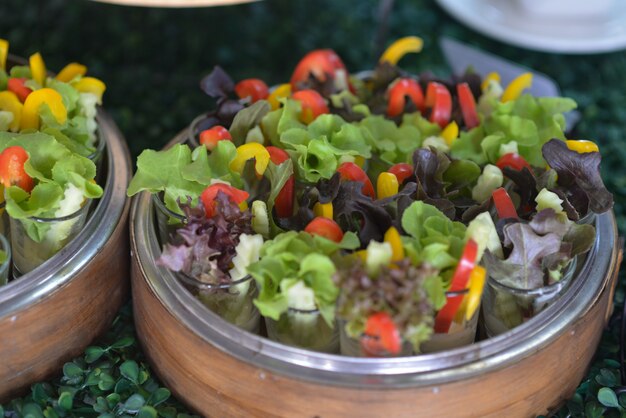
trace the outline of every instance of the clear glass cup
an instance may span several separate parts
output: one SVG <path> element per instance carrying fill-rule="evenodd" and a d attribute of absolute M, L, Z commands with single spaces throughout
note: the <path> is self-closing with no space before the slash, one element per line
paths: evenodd
<path fill-rule="evenodd" d="M 433 353 L 443 351 L 468 345 L 474 343 L 476 337 L 479 314 L 479 310 L 478 308 L 470 320 L 463 318 L 461 322 L 453 321 L 448 332 L 449 333 L 434 333 L 431 338 L 420 345 L 420 351 L 423 353 Z"/>
<path fill-rule="evenodd" d="M 331 328 L 326 322 L 318 310 L 301 310 L 290 308 L 286 312 L 281 315 L 278 322 L 266 316 L 265 321 L 268 337 L 272 340 L 288 345 L 308 349 L 314 351 L 329 353 L 339 353 L 339 334 L 336 324 Z"/>
<path fill-rule="evenodd" d="M 535 289 L 522 289 L 510 287 L 500 283 L 491 277 L 488 278 L 483 297 L 482 304 L 484 327 L 487 337 L 493 337 L 502 334 L 534 317 L 560 297 L 567 289 L 573 278 L 576 269 L 577 259 L 573 258 L 564 269 L 562 277 L 559 281 L 547 286 Z"/>
<path fill-rule="evenodd" d="M 26 219 L 18 219 L 10 218 L 11 244 L 13 259 L 13 276 L 18 277 L 31 271 L 53 256 L 79 234 L 86 222 L 92 200 L 88 198 L 81 208 L 72 214 L 57 218 L 49 218 L 33 217 Z M 41 239 L 37 241 L 32 239 L 29 235 L 29 231 L 40 235 Z"/>
<path fill-rule="evenodd" d="M 8 283 L 9 274 L 11 261 L 11 247 L 6 237 L 2 234 L 0 234 L 0 251 L 2 251 L 2 257 L 0 257 L 0 286 L 5 285 Z"/>
<path fill-rule="evenodd" d="M 155 210 L 157 232 L 161 245 L 172 242 L 170 241 L 176 230 L 187 223 L 187 218 L 183 215 L 172 211 L 166 207 L 162 197 L 162 193 L 152 195 L 152 200 Z"/>
<path fill-rule="evenodd" d="M 237 326 L 240 328 L 252 333 L 258 334 L 260 327 L 260 314 L 253 301 L 257 294 L 256 282 L 248 275 L 239 280 L 223 284 L 213 284 L 200 281 L 183 273 L 175 273 L 176 276 L 190 292 L 196 296 L 206 307 L 228 322 Z"/>
<path fill-rule="evenodd" d="M 402 357 L 414 355 L 413 347 L 410 342 L 406 341 L 403 342 L 401 350 L 399 354 L 393 354 L 386 352 L 379 351 L 373 352 L 369 347 L 377 346 L 379 344 L 368 344 L 369 340 L 377 340 L 377 337 L 371 336 L 364 334 L 359 338 L 353 338 L 345 331 L 345 321 L 341 321 L 339 333 L 340 333 L 340 353 L 345 356 L 358 357 Z"/>

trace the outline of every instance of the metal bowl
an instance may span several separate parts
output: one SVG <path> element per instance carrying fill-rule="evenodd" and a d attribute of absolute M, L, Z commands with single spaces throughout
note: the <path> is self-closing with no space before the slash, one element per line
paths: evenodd
<path fill-rule="evenodd" d="M 126 189 L 132 172 L 130 155 L 123 137 L 110 117 L 100 110 L 97 117 L 101 138 L 106 142 L 105 159 L 102 163 L 104 174 L 104 192 L 80 234 L 58 253 L 34 270 L 0 288 L 0 394 L 0 403 L 19 393 L 33 383 L 58 372 L 63 363 L 80 354 L 91 341 L 108 327 L 115 314 L 128 294 L 128 270 L 129 256 L 127 234 L 127 219 L 129 203 L 126 197 Z"/>
<path fill-rule="evenodd" d="M 571 286 L 559 300 L 535 317 L 505 334 L 464 347 L 435 354 L 386 359 L 356 358 L 314 352 L 283 345 L 238 329 L 208 310 L 183 287 L 171 272 L 154 264 L 161 251 L 156 237 L 151 196 L 145 192 L 134 199 L 131 214 L 132 277 L 136 326 L 145 351 L 157 373 L 177 396 L 202 415 L 255 416 L 415 416 L 417 411 L 425 416 L 501 416 L 505 407 L 507 416 L 531 416 L 548 412 L 573 393 L 592 359 L 604 326 L 612 310 L 612 298 L 621 256 L 614 214 L 608 213 L 596 217 L 597 238 L 594 247 L 580 263 L 579 271 Z M 181 141 L 182 135 L 171 142 Z"/>

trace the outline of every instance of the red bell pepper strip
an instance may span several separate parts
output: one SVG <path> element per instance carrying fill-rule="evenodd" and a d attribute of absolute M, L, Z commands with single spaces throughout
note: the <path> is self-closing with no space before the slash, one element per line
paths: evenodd
<path fill-rule="evenodd" d="M 250 79 L 245 79 L 238 82 L 235 86 L 235 92 L 239 98 L 244 99 L 250 97 L 252 103 L 256 102 L 259 100 L 267 99 L 269 96 L 269 91 L 268 87 L 266 83 L 259 79 L 252 78 Z"/>
<path fill-rule="evenodd" d="M 226 128 L 220 125 L 217 125 L 202 131 L 199 135 L 199 140 L 200 144 L 204 145 L 210 152 L 216 147 L 218 142 L 222 140 L 228 140 L 232 141 L 232 137 L 229 132 Z"/>
<path fill-rule="evenodd" d="M 278 194 L 274 202 L 274 207 L 279 218 L 291 217 L 293 213 L 293 204 L 295 184 L 294 174 L 292 174 L 286 182 Z M 265 147 L 270 155 L 270 159 L 274 164 L 279 165 L 281 164 L 290 158 L 288 153 L 282 149 L 272 146 Z"/>
<path fill-rule="evenodd" d="M 401 78 L 391 85 L 388 91 L 388 98 L 387 115 L 390 117 L 395 117 L 402 114 L 406 106 L 407 98 L 411 100 L 419 111 L 424 111 L 424 98 L 422 90 L 420 86 L 416 80 L 409 78 Z"/>
<path fill-rule="evenodd" d="M 31 89 L 25 86 L 26 78 L 9 78 L 7 84 L 7 90 L 11 91 L 16 94 L 22 103 L 24 103 L 29 94 L 33 92 Z"/>
<path fill-rule="evenodd" d="M 292 96 L 292 98 L 300 102 L 302 108 L 300 118 L 300 120 L 306 124 L 310 123 L 320 115 L 329 113 L 329 109 L 323 97 L 315 90 L 302 90 L 295 92 Z"/>
<path fill-rule="evenodd" d="M 518 153 L 506 153 L 500 157 L 496 163 L 496 166 L 502 170 L 506 167 L 508 167 L 518 171 L 520 171 L 525 167 L 532 171 L 530 164 Z"/>
<path fill-rule="evenodd" d="M 478 114 L 476 108 L 476 104 L 475 99 L 467 82 L 463 83 L 457 84 L 457 93 L 461 110 L 466 128 L 471 129 L 479 125 L 479 119 Z"/>
<path fill-rule="evenodd" d="M 452 109 L 452 99 L 449 91 L 443 84 L 436 82 L 431 82 L 428 84 L 425 102 L 425 107 L 431 111 L 429 120 L 434 123 L 436 123 L 443 129 L 448 123 L 450 121 Z"/>
<path fill-rule="evenodd" d="M 229 200 L 239 205 L 246 201 L 249 196 L 248 192 L 244 191 L 223 183 L 216 183 L 207 187 L 201 194 L 200 199 L 204 205 L 206 217 L 210 218 L 215 215 L 216 207 L 216 199 L 218 192 L 225 193 L 229 198 Z"/>
<path fill-rule="evenodd" d="M 339 56 L 332 49 L 321 49 L 312 51 L 303 57 L 297 65 L 291 77 L 290 82 L 292 87 L 292 91 L 297 92 L 299 83 L 307 80 L 311 75 L 319 81 L 324 82 L 329 78 L 334 80 L 338 76 L 345 77 L 344 81 L 346 85 L 349 85 L 348 80 L 348 73 L 344 64 Z"/>
<path fill-rule="evenodd" d="M 407 163 L 398 163 L 389 168 L 388 172 L 389 172 L 395 175 L 397 179 L 399 184 L 403 184 L 403 182 L 414 174 L 414 170 L 413 166 Z"/>
<path fill-rule="evenodd" d="M 333 220 L 328 218 L 322 217 L 316 217 L 305 227 L 304 231 L 309 233 L 313 235 L 318 235 L 338 243 L 343 239 L 343 232 L 337 223 Z"/>
<path fill-rule="evenodd" d="M 23 148 L 19 146 L 10 146 L 0 153 L 0 180 L 5 187 L 17 186 L 29 193 L 34 187 L 34 180 L 24 171 L 24 164 L 29 158 L 27 151 Z"/>
<path fill-rule="evenodd" d="M 455 270 L 449 290 L 451 292 L 458 292 L 463 290 L 467 287 L 471 273 L 475 266 L 478 250 L 478 245 L 473 239 L 469 239 L 466 244 L 462 255 Z M 434 329 L 436 333 L 447 333 L 454 318 L 463 301 L 465 295 L 461 295 L 449 296 L 446 303 L 438 313 L 435 319 L 435 325 Z"/>
<path fill-rule="evenodd" d="M 401 349 L 401 338 L 398 330 L 390 315 L 385 312 L 378 312 L 368 317 L 365 327 L 364 335 L 361 339 L 362 348 L 366 354 L 382 356 L 385 352 L 394 355 L 399 353 Z"/>
<path fill-rule="evenodd" d="M 504 188 L 501 187 L 493 191 L 492 196 L 493 201 L 499 218 L 502 219 L 514 218 L 518 219 L 518 215 L 515 206 L 512 201 L 510 197 Z"/>
<path fill-rule="evenodd" d="M 363 184 L 362 190 L 363 194 L 368 196 L 374 199 L 376 198 L 374 189 L 373 185 L 371 181 L 367 175 L 359 166 L 354 163 L 350 162 L 344 162 L 339 166 L 337 170 L 340 174 L 340 178 L 344 180 L 354 181 L 359 182 Z"/>

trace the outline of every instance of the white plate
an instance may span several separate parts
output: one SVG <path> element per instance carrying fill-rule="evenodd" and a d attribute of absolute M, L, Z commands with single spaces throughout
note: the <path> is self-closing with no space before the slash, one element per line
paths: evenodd
<path fill-rule="evenodd" d="M 592 18 L 585 16 L 571 16 L 558 19 L 528 14 L 513 0 L 437 0 L 438 4 L 454 17 L 473 29 L 493 38 L 515 45 L 543 51 L 569 53 L 597 53 L 613 51 L 626 48 L 626 0 L 616 0 L 612 3 L 610 11 L 605 15 Z"/>

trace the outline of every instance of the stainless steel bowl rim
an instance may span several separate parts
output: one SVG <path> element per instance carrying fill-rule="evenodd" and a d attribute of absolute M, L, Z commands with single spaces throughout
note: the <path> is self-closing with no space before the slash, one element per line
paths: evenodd
<path fill-rule="evenodd" d="M 122 216 L 126 202 L 126 191 L 132 169 L 130 158 L 123 137 L 108 114 L 99 108 L 96 118 L 102 139 L 106 141 L 107 164 L 106 169 L 107 174 L 103 196 L 96 201 L 97 205 L 83 229 L 76 238 L 50 259 L 32 271 L 0 288 L 0 317 L 19 315 L 20 311 L 27 308 L 38 301 L 63 288 L 101 251 L 113 233 Z"/>
<path fill-rule="evenodd" d="M 555 340 L 593 306 L 608 283 L 617 262 L 617 225 L 612 211 L 596 217 L 596 242 L 569 288 L 559 300 L 531 320 L 499 336 L 464 347 L 433 354 L 396 358 L 358 358 L 319 353 L 284 345 L 238 329 L 207 309 L 183 287 L 170 271 L 153 263 L 160 253 L 154 225 L 151 194 L 143 193 L 134 198 L 131 210 L 131 248 L 137 258 L 141 275 L 147 279 L 147 284 L 156 297 L 180 324 L 205 341 L 232 356 L 255 367 L 294 378 L 330 385 L 360 388 L 392 389 L 409 387 L 430 386 L 465 379 L 509 366 L 535 353 Z M 186 131 L 173 141 L 184 139 Z"/>

